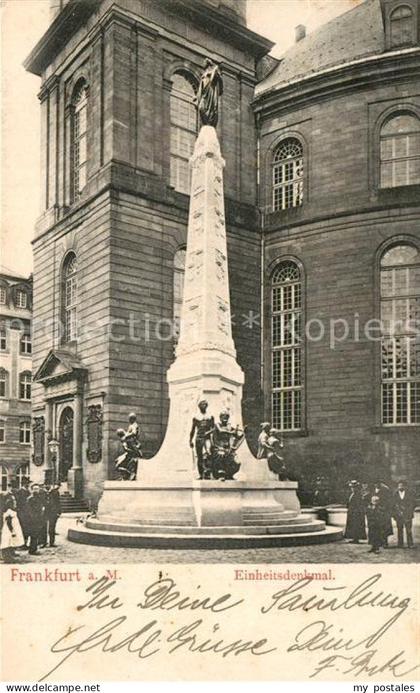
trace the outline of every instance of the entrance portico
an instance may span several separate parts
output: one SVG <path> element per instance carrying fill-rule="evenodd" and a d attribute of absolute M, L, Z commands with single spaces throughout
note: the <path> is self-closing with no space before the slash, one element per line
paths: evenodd
<path fill-rule="evenodd" d="M 42 384 L 44 388 L 45 414 L 44 463 L 44 476 L 46 480 L 60 482 L 67 485 L 68 492 L 75 498 L 81 498 L 83 493 L 82 441 L 83 421 L 83 392 L 87 374 L 87 370 L 77 358 L 68 352 L 57 350 L 51 350 L 44 362 L 35 374 L 34 381 Z M 56 458 L 51 452 L 49 444 L 52 439 L 58 440 L 58 450 Z"/>

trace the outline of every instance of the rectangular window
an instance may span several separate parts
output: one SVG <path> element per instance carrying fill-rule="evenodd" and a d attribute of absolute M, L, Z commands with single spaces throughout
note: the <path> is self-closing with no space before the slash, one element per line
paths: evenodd
<path fill-rule="evenodd" d="M 31 398 L 31 384 L 30 380 L 26 379 L 20 381 L 20 399 L 25 400 L 30 400 Z"/>
<path fill-rule="evenodd" d="M 0 421 L 0 443 L 4 443 L 5 441 L 5 423 L 4 421 Z"/>
<path fill-rule="evenodd" d="M 0 287 L 0 303 L 1 305 L 5 305 L 7 296 L 6 295 L 6 290 L 4 287 Z"/>
<path fill-rule="evenodd" d="M 27 306 L 27 296 L 26 292 L 17 290 L 16 295 L 16 306 L 19 308 L 26 308 Z"/>
<path fill-rule="evenodd" d="M 7 334 L 5 330 L 2 330 L 0 333 L 0 351 L 6 351 L 7 349 Z"/>
<path fill-rule="evenodd" d="M 6 380 L 2 378 L 1 380 L 0 378 L 0 396 L 1 398 L 5 398 L 6 396 Z"/>
<path fill-rule="evenodd" d="M 20 344 L 20 351 L 22 355 L 30 355 L 32 352 L 32 345 L 31 336 L 28 334 L 24 334 L 21 339 Z"/>
<path fill-rule="evenodd" d="M 30 444 L 31 440 L 31 432 L 30 423 L 25 422 L 20 424 L 19 437 L 20 443 L 25 444 Z"/>
<path fill-rule="evenodd" d="M 381 187 L 386 188 L 411 185 L 420 183 L 420 133 L 411 133 L 389 136 L 384 136 L 381 140 L 380 146 L 381 168 Z"/>

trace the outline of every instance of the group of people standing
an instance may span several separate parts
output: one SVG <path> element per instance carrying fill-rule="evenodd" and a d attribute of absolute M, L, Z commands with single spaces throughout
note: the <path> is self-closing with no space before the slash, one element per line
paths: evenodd
<path fill-rule="evenodd" d="M 7 560 L 14 556 L 16 549 L 27 550 L 30 555 L 39 555 L 39 549 L 48 546 L 55 547 L 57 521 L 61 513 L 61 507 L 59 489 L 59 484 L 55 485 L 30 483 L 29 479 L 24 478 L 20 488 L 10 487 L 1 499 L 2 510 L 1 517 L 1 537 L 0 546 L 3 558 Z"/>
<path fill-rule="evenodd" d="M 403 480 L 399 481 L 394 491 L 381 480 L 375 482 L 372 487 L 368 484 L 354 480 L 349 483 L 350 489 L 345 537 L 352 543 L 358 543 L 367 538 L 371 547 L 370 552 L 379 554 L 380 548 L 388 548 L 388 538 L 394 533 L 392 519 L 396 522 L 398 547 L 403 548 L 405 533 L 408 548 L 413 548 L 413 535 L 412 526 L 416 502 L 414 493 Z"/>

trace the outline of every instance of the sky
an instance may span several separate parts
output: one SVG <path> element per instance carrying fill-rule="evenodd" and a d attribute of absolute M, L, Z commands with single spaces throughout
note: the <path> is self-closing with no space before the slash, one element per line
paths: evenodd
<path fill-rule="evenodd" d="M 31 242 L 34 232 L 34 224 L 40 213 L 40 190 L 39 181 L 40 159 L 40 113 L 37 95 L 40 87 L 40 79 L 24 70 L 22 63 L 49 25 L 49 0 L 0 0 L 1 24 L 1 83 L 2 105 L 1 142 L 2 161 L 1 174 L 1 232 L 0 265 L 19 274 L 28 275 L 32 270 L 32 249 Z M 278 57 L 294 43 L 294 27 L 299 24 L 305 24 L 308 33 L 327 21 L 359 4 L 360 0 L 248 0 L 248 27 L 277 43 L 271 54 Z"/>

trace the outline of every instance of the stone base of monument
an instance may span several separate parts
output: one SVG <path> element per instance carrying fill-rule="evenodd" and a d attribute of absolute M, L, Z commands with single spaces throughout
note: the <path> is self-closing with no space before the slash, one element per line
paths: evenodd
<path fill-rule="evenodd" d="M 288 481 L 280 482 L 197 481 L 180 485 L 144 483 L 140 486 L 135 482 L 109 482 L 105 484 L 104 494 L 100 503 L 98 518 L 87 520 L 84 526 L 70 529 L 67 537 L 72 541 L 93 545 L 148 548 L 204 548 L 208 549 L 282 546 L 329 542 L 342 539 L 342 529 L 335 527 L 326 527 L 325 523 L 301 513 L 296 493 L 297 483 Z"/>

